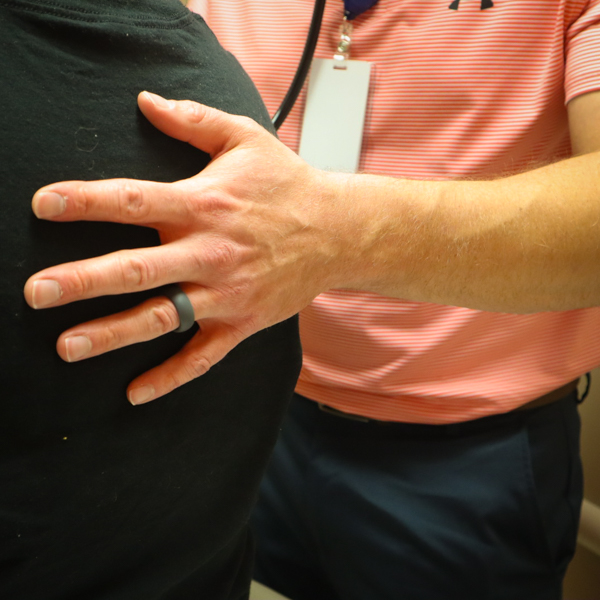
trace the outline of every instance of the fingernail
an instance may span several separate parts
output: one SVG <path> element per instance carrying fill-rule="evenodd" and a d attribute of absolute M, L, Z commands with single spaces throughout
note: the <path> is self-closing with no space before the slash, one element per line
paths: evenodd
<path fill-rule="evenodd" d="M 128 398 L 129 402 L 133 405 L 137 405 L 145 403 L 153 399 L 155 392 L 155 388 L 151 385 L 146 385 L 130 390 L 128 394 Z"/>
<path fill-rule="evenodd" d="M 44 192 L 34 195 L 32 206 L 34 213 L 38 218 L 45 219 L 56 217 L 64 213 L 66 206 L 66 198 L 58 193 L 50 192 Z"/>
<path fill-rule="evenodd" d="M 44 307 L 53 304 L 61 298 L 62 294 L 62 290 L 58 282 L 51 280 L 39 280 L 33 283 L 32 292 L 32 304 L 35 309 Z"/>
<path fill-rule="evenodd" d="M 144 92 L 147 98 L 160 108 L 166 109 L 170 109 L 174 107 L 174 103 L 172 101 L 168 101 L 162 97 L 158 95 L 148 92 Z"/>
<path fill-rule="evenodd" d="M 92 348 L 92 341 L 86 336 L 72 336 L 65 340 L 67 359 L 68 362 L 73 362 L 83 358 L 91 352 Z"/>

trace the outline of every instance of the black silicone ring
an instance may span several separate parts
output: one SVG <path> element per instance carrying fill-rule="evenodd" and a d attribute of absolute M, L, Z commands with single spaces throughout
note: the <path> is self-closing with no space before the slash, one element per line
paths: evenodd
<path fill-rule="evenodd" d="M 194 324 L 195 320 L 194 309 L 188 297 L 183 291 L 180 286 L 176 284 L 172 284 L 165 287 L 162 293 L 169 298 L 175 307 L 179 316 L 180 324 L 178 328 L 173 331 L 179 333 L 189 330 Z"/>

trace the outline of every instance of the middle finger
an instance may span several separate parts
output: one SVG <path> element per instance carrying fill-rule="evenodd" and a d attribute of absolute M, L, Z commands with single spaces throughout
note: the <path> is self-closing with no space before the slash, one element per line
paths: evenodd
<path fill-rule="evenodd" d="M 200 265 L 188 252 L 178 252 L 176 243 L 154 247 L 131 250 L 123 250 L 98 257 L 64 264 L 48 268 L 33 275 L 25 284 L 24 292 L 27 303 L 33 308 L 37 309 L 63 305 L 75 301 L 103 296 L 137 292 L 155 288 L 160 286 L 205 276 Z"/>

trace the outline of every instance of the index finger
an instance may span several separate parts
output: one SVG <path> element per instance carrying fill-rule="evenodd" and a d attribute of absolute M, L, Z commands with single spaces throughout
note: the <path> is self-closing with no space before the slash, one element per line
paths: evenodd
<path fill-rule="evenodd" d="M 185 197 L 183 181 L 169 184 L 129 179 L 112 179 L 92 182 L 76 181 L 60 182 L 46 186 L 37 191 L 32 200 L 32 209 L 38 218 L 57 221 L 104 221 L 151 226 L 170 224 L 182 227 L 191 221 L 190 206 Z M 229 150 L 260 132 L 267 132 L 248 117 L 235 116 L 191 101 L 167 101 L 162 97 L 142 91 L 138 98 L 140 109 L 152 124 L 165 133 L 210 154 L 213 158 Z M 194 177 L 196 193 L 199 187 L 198 179 Z"/>
<path fill-rule="evenodd" d="M 169 184 L 129 179 L 112 179 L 97 181 L 71 181 L 56 183 L 43 187 L 34 194 L 32 201 L 32 208 L 35 215 L 41 219 L 57 221 L 103 221 L 141 225 L 152 227 L 159 223 L 168 223 L 174 225 L 180 225 L 189 222 L 190 216 L 187 211 L 187 203 L 178 201 L 181 193 L 176 184 Z"/>

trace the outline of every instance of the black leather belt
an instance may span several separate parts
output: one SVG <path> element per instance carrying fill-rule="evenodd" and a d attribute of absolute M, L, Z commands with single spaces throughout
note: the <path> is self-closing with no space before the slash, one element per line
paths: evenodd
<path fill-rule="evenodd" d="M 541 407 L 552 403 L 562 399 L 572 392 L 576 390 L 579 382 L 579 378 L 518 407 L 514 410 L 519 411 L 528 410 Z M 324 412 L 335 416 L 355 421 L 364 422 L 372 422 L 385 424 L 388 423 L 393 423 L 393 421 L 383 421 L 345 412 L 318 402 L 319 409 Z"/>
<path fill-rule="evenodd" d="M 579 382 L 579 378 L 568 383 L 563 386 L 552 391 L 529 402 L 516 408 L 515 410 L 528 410 L 544 406 L 565 398 L 567 395 L 576 390 Z"/>

